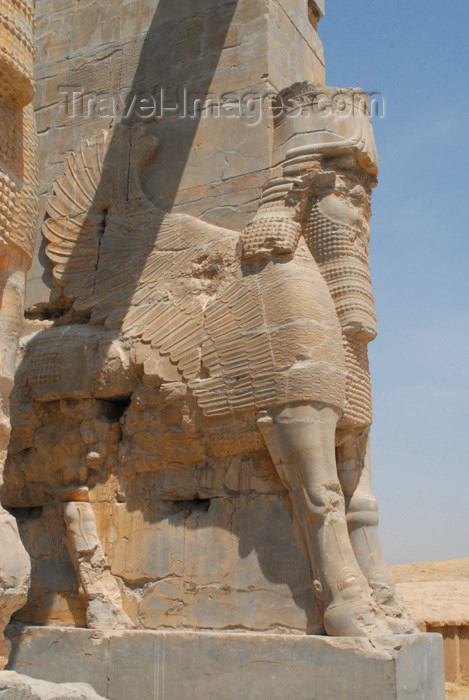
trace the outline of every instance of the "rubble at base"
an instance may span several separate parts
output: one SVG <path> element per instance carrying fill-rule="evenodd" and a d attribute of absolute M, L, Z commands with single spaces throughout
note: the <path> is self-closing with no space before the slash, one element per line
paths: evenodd
<path fill-rule="evenodd" d="M 86 683 L 82 683 L 58 684 L 32 678 L 28 676 L 11 671 L 0 672 L 0 696 L 1 700 L 92 700 L 99 700 L 103 697 L 98 695 L 90 685 Z"/>

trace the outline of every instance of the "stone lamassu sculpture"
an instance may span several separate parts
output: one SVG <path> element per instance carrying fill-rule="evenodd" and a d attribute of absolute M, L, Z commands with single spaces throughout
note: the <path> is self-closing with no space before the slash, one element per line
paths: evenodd
<path fill-rule="evenodd" d="M 371 487 L 369 432 L 372 419 L 371 385 L 366 345 L 376 336 L 376 320 L 369 268 L 369 229 L 371 189 L 376 185 L 377 157 L 372 130 L 368 120 L 369 102 L 363 92 L 299 84 L 282 93 L 276 126 L 276 150 L 281 158 L 283 174 L 267 184 L 257 216 L 244 233 L 244 259 L 254 262 L 280 255 L 298 257 L 302 235 L 332 298 L 340 327 L 342 348 L 335 354 L 327 353 L 336 371 L 341 367 L 340 352 L 345 352 L 345 392 L 339 413 L 324 407 L 331 403 L 331 394 L 315 405 L 322 393 L 317 384 L 331 387 L 340 386 L 341 378 L 325 374 L 313 384 L 317 392 L 308 407 L 303 403 L 266 412 L 258 421 L 280 475 L 290 491 L 296 512 L 300 514 L 312 559 L 321 572 L 315 584 L 319 595 L 324 595 L 326 631 L 330 634 L 356 634 L 355 625 L 363 629 L 363 590 L 370 586 L 374 599 L 394 632 L 407 632 L 416 629 L 403 605 L 383 556 L 377 535 L 378 509 Z M 312 361 L 314 344 L 311 338 L 311 348 L 299 361 Z M 317 290 L 310 297 L 317 307 L 328 308 L 316 299 Z M 367 582 L 357 573 L 355 560 Z M 291 298 L 302 295 L 294 290 Z"/>
<path fill-rule="evenodd" d="M 79 145 L 55 185 L 43 231 L 49 242 L 47 253 L 62 291 L 64 313 L 55 326 L 30 337 L 16 382 L 28 388 L 35 402 L 51 402 L 71 397 L 83 402 L 131 393 L 141 378 L 152 379 L 155 393 L 170 385 L 169 402 L 181 391 L 189 391 L 197 401 L 200 428 L 210 433 L 217 421 L 251 424 L 266 444 L 278 472 L 291 497 L 294 514 L 300 524 L 315 577 L 314 592 L 323 611 L 325 631 L 331 635 L 380 638 L 392 631 L 409 632 L 414 626 L 397 597 L 376 536 L 377 508 L 370 486 L 368 436 L 371 419 L 371 397 L 366 345 L 376 333 L 368 260 L 370 196 L 378 168 L 366 103 L 352 89 L 338 93 L 350 109 L 343 115 L 317 108 L 320 101 L 338 92 L 318 85 L 300 84 L 283 93 L 275 124 L 275 164 L 255 217 L 241 235 L 184 214 L 164 213 L 146 198 L 141 184 L 147 164 L 157 155 L 157 142 L 142 125 L 121 127 L 113 133 L 114 153 L 108 152 L 111 135 L 103 133 Z M 77 506 L 86 501 L 87 463 L 65 482 L 55 486 L 63 502 L 70 548 L 94 615 L 91 625 L 125 624 L 115 587 L 101 555 L 96 563 L 88 553 L 99 551 L 91 504 Z M 83 546 L 73 531 L 78 509 L 82 510 L 94 546 Z M 98 596 L 85 583 L 93 580 Z"/>
<path fill-rule="evenodd" d="M 31 103 L 34 92 L 32 76 L 34 10 L 35 0 L 1 0 L 0 5 L 0 304 L 0 487 L 3 482 L 3 471 L 10 435 L 9 398 L 13 383 L 16 352 L 23 319 L 24 290 L 26 273 L 30 266 L 36 229 L 38 177 L 37 166 L 37 139 L 34 114 Z M 25 603 L 29 581 L 29 559 L 20 539 L 15 519 L 0 506 L 0 670 L 8 659 L 9 643 L 4 639 L 3 631 L 13 612 Z"/>

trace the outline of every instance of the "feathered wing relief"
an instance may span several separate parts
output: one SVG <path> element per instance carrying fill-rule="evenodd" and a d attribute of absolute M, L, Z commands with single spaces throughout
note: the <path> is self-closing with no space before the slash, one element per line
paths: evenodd
<path fill-rule="evenodd" d="M 275 394 L 275 383 L 273 378 L 274 360 L 263 305 L 262 295 L 258 287 L 258 281 L 255 276 L 251 279 L 247 278 L 235 281 L 211 304 L 207 307 L 204 324 L 206 335 L 202 348 L 202 357 L 203 367 L 208 377 L 190 384 L 203 411 L 208 415 L 221 415 L 233 412 L 241 412 L 255 408 L 262 395 L 267 400 L 272 400 Z"/>
<path fill-rule="evenodd" d="M 328 289 L 304 242 L 295 255 L 242 271 L 240 255 L 236 251 L 238 234 L 183 214 L 165 214 L 146 199 L 133 180 L 130 196 L 114 199 L 115 185 L 110 171 L 106 182 L 106 152 L 110 138 L 104 134 L 79 147 L 70 157 L 64 175 L 56 182 L 43 232 L 49 241 L 47 252 L 54 265 L 54 275 L 77 311 L 89 315 L 91 325 L 102 326 L 124 337 L 144 342 L 172 360 L 188 383 L 206 416 L 242 413 L 290 401 L 315 400 L 341 407 L 344 402 L 344 355 L 337 319 Z"/>
<path fill-rule="evenodd" d="M 295 401 L 316 401 L 340 407 L 344 404 L 345 364 L 340 333 L 329 293 L 314 261 L 302 245 L 294 259 L 281 262 L 272 262 L 253 273 L 233 281 L 206 309 L 204 327 L 206 338 L 202 347 L 202 363 L 208 377 L 189 383 L 206 415 L 221 415 L 256 410 Z"/>
<path fill-rule="evenodd" d="M 110 136 L 104 132 L 89 140 L 83 140 L 76 150 L 68 159 L 64 173 L 56 182 L 47 209 L 49 216 L 44 223 L 43 232 L 48 241 L 47 254 L 54 267 L 54 276 L 77 312 L 90 314 L 91 325 L 101 326 L 133 339 L 140 339 L 171 358 L 185 378 L 196 377 L 200 370 L 200 353 L 204 332 L 204 307 L 213 289 L 210 273 L 204 274 L 204 265 L 220 256 L 233 257 L 237 236 L 234 232 L 202 222 L 185 214 L 166 215 L 146 199 L 135 180 L 131 183 L 126 197 L 106 162 L 109 158 Z M 150 135 L 146 154 L 142 148 L 142 138 L 139 142 L 140 157 L 148 159 L 148 151 L 155 151 L 155 142 Z M 133 166 L 134 176 L 141 176 L 142 172 Z"/>
<path fill-rule="evenodd" d="M 67 297 L 76 304 L 77 309 L 83 310 L 87 308 L 84 298 L 95 287 L 100 244 L 104 233 L 106 208 L 109 204 L 110 188 L 105 185 L 103 175 L 104 163 L 110 142 L 109 132 L 103 131 L 89 140 L 84 138 L 74 152 L 68 157 L 63 174 L 55 181 L 52 195 L 47 200 L 47 217 L 41 230 L 48 241 L 46 252 L 53 265 L 53 275 Z M 91 299 L 88 308 L 94 306 Z"/>

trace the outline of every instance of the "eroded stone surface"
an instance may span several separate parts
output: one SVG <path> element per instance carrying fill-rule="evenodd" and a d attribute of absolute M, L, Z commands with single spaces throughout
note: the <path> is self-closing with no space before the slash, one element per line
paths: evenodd
<path fill-rule="evenodd" d="M 58 684 L 33 678 L 11 671 L 0 672 L 0 699 L 5 700 L 98 700 L 103 696 L 99 696 L 89 684 L 85 683 L 76 683 Z"/>
<path fill-rule="evenodd" d="M 295 635 L 194 632 L 154 632 L 128 631 L 104 636 L 94 631 L 29 627 L 11 632 L 14 652 L 12 666 L 19 671 L 55 681 L 87 679 L 101 695 L 118 700 L 187 700 L 196 696 L 225 700 L 248 697 L 252 700 L 285 700 L 293 697 L 299 700 L 375 699 L 386 700 L 443 700 L 444 684 L 442 669 L 441 639 L 439 635 L 413 635 L 397 637 L 401 649 L 392 651 L 374 650 L 366 640 Z M 54 652 L 58 647 L 61 651 L 60 657 Z"/>

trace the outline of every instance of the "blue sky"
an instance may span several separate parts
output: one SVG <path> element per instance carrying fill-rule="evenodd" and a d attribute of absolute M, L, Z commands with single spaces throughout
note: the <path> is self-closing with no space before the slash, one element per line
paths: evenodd
<path fill-rule="evenodd" d="M 379 500 L 381 516 L 380 533 L 385 553 L 390 564 L 469 556 L 469 451 L 465 443 L 469 433 L 468 311 L 469 117 L 469 3 L 465 0 L 413 2 L 406 0 L 326 0 L 326 16 L 318 26 L 325 47 L 327 84 L 341 87 L 356 86 L 383 94 L 386 104 L 386 117 L 373 120 L 380 159 L 380 183 L 373 196 L 372 241 L 372 270 L 379 325 L 379 337 L 370 347 L 374 392 L 373 463 L 375 492 Z"/>

